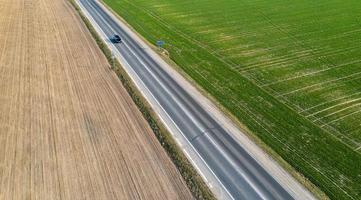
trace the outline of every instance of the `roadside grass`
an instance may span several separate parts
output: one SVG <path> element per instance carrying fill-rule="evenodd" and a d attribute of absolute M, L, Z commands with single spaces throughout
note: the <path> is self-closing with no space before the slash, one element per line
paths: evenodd
<path fill-rule="evenodd" d="M 112 59 L 112 55 L 110 50 L 100 37 L 88 19 L 83 14 L 74 0 L 69 0 L 77 12 L 95 40 L 101 50 L 107 59 L 113 71 L 115 72 L 125 88 L 153 131 L 162 146 L 170 157 L 172 161 L 176 166 L 196 200 L 215 200 L 215 198 L 203 180 L 185 156 L 182 151 L 175 142 L 171 135 L 164 126 L 142 95 L 137 89 L 131 79 L 117 60 Z"/>
<path fill-rule="evenodd" d="M 246 127 L 249 132 L 257 137 L 308 179 L 333 199 L 361 199 L 361 156 L 356 150 L 360 144 L 360 105 L 358 99 L 361 95 L 354 94 L 360 89 L 359 73 L 361 69 L 357 59 L 360 58 L 356 22 L 351 21 L 359 16 L 355 9 L 360 8 L 356 1 L 350 1 L 348 4 L 338 0 L 313 2 L 305 0 L 296 2 L 290 5 L 284 0 L 272 1 L 203 1 L 147 0 L 149 1 L 105 0 L 103 1 L 122 17 L 138 32 L 151 43 L 161 39 L 166 41 L 165 49 L 169 52 L 170 57 L 188 76 L 215 99 Z M 319 7 L 327 7 L 327 12 L 318 12 Z M 341 14 L 353 11 L 353 15 Z"/>

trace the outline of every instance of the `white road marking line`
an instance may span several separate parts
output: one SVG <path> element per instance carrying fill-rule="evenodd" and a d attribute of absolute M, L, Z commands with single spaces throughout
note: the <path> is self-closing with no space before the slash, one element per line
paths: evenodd
<path fill-rule="evenodd" d="M 106 41 L 105 38 L 107 38 L 105 33 L 95 21 L 85 8 L 81 6 L 83 10 L 84 10 L 88 13 L 87 17 L 92 19 L 93 24 L 96 24 L 98 28 L 97 30 L 100 30 L 103 35 L 102 39 L 107 45 L 111 45 L 113 50 L 116 49 L 117 56 L 122 58 L 118 60 L 120 61 L 124 61 L 128 66 L 130 70 L 132 70 L 134 75 L 137 76 L 138 80 L 142 83 L 143 86 L 148 92 L 152 97 L 154 101 L 156 101 L 158 105 L 163 111 L 167 116 L 169 120 L 171 120 L 178 131 L 182 134 L 184 138 L 189 144 L 189 145 L 199 157 L 203 162 L 219 183 L 227 193 L 228 194 L 230 198 L 234 200 L 234 198 L 223 184 L 208 165 L 202 157 L 194 147 L 172 119 L 158 101 L 153 95 L 133 69 L 123 56 L 120 53 L 116 48 L 115 45 Z M 168 130 L 172 130 L 165 121 L 161 115 L 159 115 L 159 116 L 163 123 L 168 129 Z M 198 170 L 201 174 L 202 173 L 199 169 L 197 165 L 194 165 Z M 142 89 L 138 84 L 138 88 L 141 92 L 143 90 Z M 78 1 L 78 5 L 83 4 Z M 133 78 L 132 78 L 134 83 L 136 83 Z M 207 178 L 204 180 L 208 182 Z M 108 23 L 106 23 L 109 27 L 110 27 Z M 142 94 L 146 97 L 146 95 Z M 89 5 L 89 6 L 93 7 L 90 5 Z"/>

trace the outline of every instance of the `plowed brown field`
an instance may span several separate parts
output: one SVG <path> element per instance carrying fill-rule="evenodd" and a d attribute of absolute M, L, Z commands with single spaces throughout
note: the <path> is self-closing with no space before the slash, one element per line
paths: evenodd
<path fill-rule="evenodd" d="M 180 175 L 160 145 L 116 76 L 109 68 L 106 60 L 77 14 L 66 0 L 0 0 L 0 199 L 154 199 L 191 199 L 191 195 Z"/>

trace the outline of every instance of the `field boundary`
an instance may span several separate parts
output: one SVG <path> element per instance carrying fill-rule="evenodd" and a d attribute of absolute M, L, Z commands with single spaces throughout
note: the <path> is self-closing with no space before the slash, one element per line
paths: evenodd
<path fill-rule="evenodd" d="M 168 155 L 177 168 L 186 184 L 194 197 L 199 200 L 215 200 L 214 196 L 206 184 L 201 177 L 196 171 L 173 139 L 170 133 L 169 133 L 143 96 L 137 89 L 129 76 L 125 71 L 120 63 L 116 60 L 112 59 L 111 51 L 101 39 L 89 21 L 84 15 L 74 0 L 68 0 L 72 5 L 90 32 L 99 47 L 105 56 L 112 69 L 116 74 L 130 96 L 148 123 L 161 145 L 166 151 Z"/>

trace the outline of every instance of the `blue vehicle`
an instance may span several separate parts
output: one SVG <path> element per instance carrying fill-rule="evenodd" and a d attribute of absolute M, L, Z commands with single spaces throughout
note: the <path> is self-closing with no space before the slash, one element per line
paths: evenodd
<path fill-rule="evenodd" d="M 121 43 L 122 40 L 119 35 L 115 34 L 112 39 L 111 39 L 113 43 Z"/>

